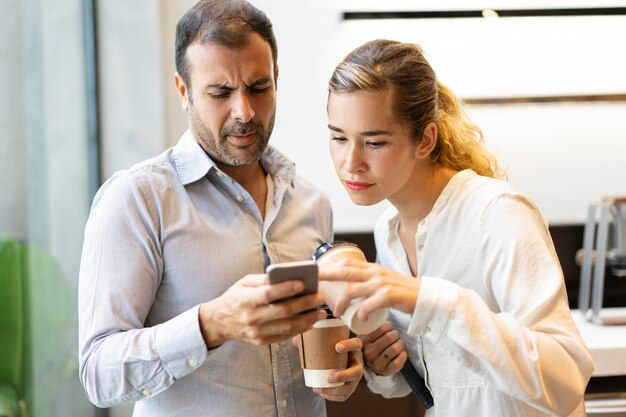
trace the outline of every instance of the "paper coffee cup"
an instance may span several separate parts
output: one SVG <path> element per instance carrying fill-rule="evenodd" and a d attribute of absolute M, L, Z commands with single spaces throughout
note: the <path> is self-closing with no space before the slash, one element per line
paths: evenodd
<path fill-rule="evenodd" d="M 329 374 L 346 368 L 348 361 L 348 353 L 336 353 L 335 346 L 338 342 L 349 338 L 349 329 L 341 319 L 334 318 L 322 320 L 315 323 L 314 328 L 300 335 L 298 343 L 298 348 L 306 386 L 317 388 L 326 388 L 344 385 L 344 382 L 334 383 L 329 383 L 327 380 Z"/>
<path fill-rule="evenodd" d="M 387 308 L 382 308 L 372 311 L 368 316 L 367 320 L 363 320 L 357 317 L 357 314 L 364 299 L 362 298 L 352 299 L 350 304 L 341 316 L 341 318 L 352 331 L 353 332 L 358 335 L 367 334 L 378 328 L 387 319 L 389 311 Z"/>
<path fill-rule="evenodd" d="M 362 320 L 357 317 L 358 310 L 364 298 L 352 299 L 343 315 L 340 316 L 346 325 L 357 335 L 370 333 L 379 327 L 386 319 L 389 313 L 389 308 L 384 308 L 378 309 L 370 313 L 367 320 Z M 364 254 L 356 245 L 346 242 L 332 242 L 321 246 L 313 257 L 320 267 L 331 266 L 343 259 L 349 258 L 363 261 L 367 261 Z M 336 305 L 336 301 L 344 294 L 348 283 L 344 281 L 320 281 L 318 285 L 318 290 L 329 306 Z"/>

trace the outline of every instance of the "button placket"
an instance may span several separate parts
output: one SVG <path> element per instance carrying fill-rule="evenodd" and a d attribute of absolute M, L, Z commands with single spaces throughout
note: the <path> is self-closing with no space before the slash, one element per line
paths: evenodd
<path fill-rule="evenodd" d="M 427 237 L 428 227 L 426 224 L 425 220 L 422 220 L 419 225 L 415 237 L 415 245 L 418 257 L 420 256 L 424 249 L 426 237 Z"/>

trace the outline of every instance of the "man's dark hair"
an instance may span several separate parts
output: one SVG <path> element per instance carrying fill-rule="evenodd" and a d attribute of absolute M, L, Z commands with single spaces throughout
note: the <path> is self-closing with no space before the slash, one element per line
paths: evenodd
<path fill-rule="evenodd" d="M 275 69 L 277 64 L 277 47 L 272 25 L 265 13 L 244 0 L 201 0 L 192 7 L 179 21 L 176 28 L 175 53 L 176 69 L 190 92 L 191 88 L 188 63 L 186 56 L 186 51 L 189 46 L 197 41 L 201 44 L 212 41 L 233 49 L 243 48 L 248 44 L 250 34 L 256 32 L 270 44 Z"/>

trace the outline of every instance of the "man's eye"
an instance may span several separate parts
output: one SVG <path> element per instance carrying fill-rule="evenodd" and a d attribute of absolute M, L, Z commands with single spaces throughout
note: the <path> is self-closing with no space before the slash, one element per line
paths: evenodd
<path fill-rule="evenodd" d="M 331 136 L 331 140 L 334 141 L 341 143 L 346 142 L 346 138 L 337 136 Z"/>
<path fill-rule="evenodd" d="M 229 97 L 230 93 L 228 92 L 211 92 L 213 93 L 209 93 L 210 98 L 221 99 Z"/>
<path fill-rule="evenodd" d="M 266 92 L 271 87 L 267 86 L 263 86 L 265 87 L 256 87 L 250 88 L 250 91 L 254 94 L 260 94 Z"/>

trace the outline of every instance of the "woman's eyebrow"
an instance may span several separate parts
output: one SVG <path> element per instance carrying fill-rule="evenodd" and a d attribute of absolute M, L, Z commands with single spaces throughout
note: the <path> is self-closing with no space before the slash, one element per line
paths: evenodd
<path fill-rule="evenodd" d="M 358 133 L 362 136 L 374 136 L 391 135 L 391 132 L 384 130 L 370 130 L 366 131 L 363 131 Z M 344 132 L 341 128 L 328 124 L 328 128 L 333 131 L 339 132 L 340 133 L 344 133 Z"/>

